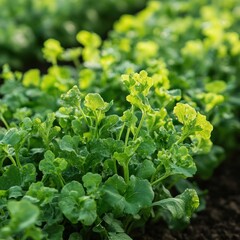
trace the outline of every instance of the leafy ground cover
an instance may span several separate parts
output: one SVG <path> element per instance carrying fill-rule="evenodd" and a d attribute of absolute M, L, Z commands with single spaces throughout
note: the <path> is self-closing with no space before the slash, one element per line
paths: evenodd
<path fill-rule="evenodd" d="M 200 179 L 208 179 L 223 158 L 236 149 L 239 130 L 239 82 L 237 76 L 239 72 L 239 55 L 238 16 L 239 8 L 234 0 L 228 2 L 202 1 L 150 1 L 148 7 L 136 15 L 125 15 L 117 22 L 108 39 L 104 41 L 95 33 L 81 30 L 76 36 L 79 46 L 65 49 L 58 40 L 52 39 L 45 41 L 42 51 L 44 57 L 51 65 L 43 75 L 39 69 L 32 69 L 24 73 L 12 70 L 5 64 L 1 75 L 3 82 L 0 88 L 1 98 L 1 109 L 0 149 L 1 225 L 0 236 L 4 239 L 127 239 L 134 239 L 134 229 L 142 229 L 147 224 L 164 220 L 170 228 L 181 229 L 187 226 L 195 212 L 204 209 L 206 204 L 204 197 L 207 193 L 201 190 L 197 183 L 205 188 Z M 214 127 L 212 142 L 210 139 Z"/>
<path fill-rule="evenodd" d="M 11 237 L 40 239 L 44 238 L 51 239 L 55 235 L 71 239 L 80 238 L 96 239 L 98 235 L 105 239 L 130 238 L 127 234 L 136 226 L 142 226 L 149 217 L 163 218 L 173 227 L 180 228 L 189 223 L 190 217 L 199 204 L 198 196 L 194 189 L 186 189 L 174 198 L 169 191 L 174 182 L 182 178 L 191 177 L 196 171 L 196 167 L 192 157 L 193 153 L 205 151 L 201 143 L 212 144 L 209 140 L 212 129 L 212 125 L 207 121 L 205 116 L 195 111 L 190 105 L 182 103 L 174 104 L 173 111 L 169 116 L 167 110 L 163 107 L 156 109 L 150 105 L 148 98 L 153 82 L 146 72 L 142 71 L 138 74 L 123 75 L 122 79 L 129 91 L 126 99 L 130 104 L 119 117 L 112 108 L 112 113 L 108 114 L 113 104 L 105 102 L 98 93 L 89 93 L 83 99 L 77 85 L 61 96 L 60 107 L 57 112 L 48 113 L 46 119 L 24 117 L 19 123 L 2 129 L 1 134 L 1 160 L 2 174 L 1 178 L 2 200 L 2 227 L 0 232 L 2 239 Z M 173 101 L 167 97 L 165 101 Z M 62 224 L 67 220 L 70 224 Z"/>

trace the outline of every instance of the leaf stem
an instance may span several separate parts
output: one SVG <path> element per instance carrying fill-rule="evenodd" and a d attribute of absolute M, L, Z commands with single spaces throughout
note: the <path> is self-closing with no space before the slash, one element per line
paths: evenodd
<path fill-rule="evenodd" d="M 127 132 L 125 138 L 125 148 L 127 146 L 130 133 L 131 130 L 130 127 L 128 127 Z"/>
<path fill-rule="evenodd" d="M 14 166 L 17 166 L 16 162 L 13 157 L 9 154 L 8 155 L 9 160 L 10 159 Z"/>
<path fill-rule="evenodd" d="M 129 181 L 129 174 L 128 161 L 124 166 L 123 168 L 124 172 L 124 179 L 127 184 Z"/>
<path fill-rule="evenodd" d="M 15 159 L 10 155 L 8 151 L 7 146 L 6 146 L 2 148 L 4 149 L 3 150 L 7 155 L 7 156 L 10 160 L 14 166 L 17 166 Z"/>
<path fill-rule="evenodd" d="M 134 135 L 134 139 L 132 140 L 136 140 L 142 127 L 145 117 L 145 113 L 143 110 L 142 113 L 141 119 L 139 123 L 138 127 L 136 131 L 136 134 Z"/>
<path fill-rule="evenodd" d="M 121 140 L 121 137 L 123 132 L 126 125 L 125 123 L 124 123 L 121 128 L 118 138 L 118 140 Z"/>
<path fill-rule="evenodd" d="M 152 186 L 157 184 L 169 176 L 171 175 L 168 173 L 166 174 L 163 175 L 163 176 L 151 183 Z"/>
<path fill-rule="evenodd" d="M 21 165 L 19 156 L 19 152 L 15 147 L 15 152 L 16 162 L 18 167 L 21 168 Z"/>
<path fill-rule="evenodd" d="M 115 158 L 113 158 L 114 169 L 114 173 L 117 174 L 118 174 L 117 167 L 117 163 Z"/>
<path fill-rule="evenodd" d="M 2 121 L 8 131 L 10 128 L 10 127 L 4 117 L 1 115 L 0 118 L 1 122 Z"/>
<path fill-rule="evenodd" d="M 61 185 L 61 187 L 64 187 L 65 183 L 66 184 L 64 179 L 61 174 L 57 174 L 59 178 Z"/>
<path fill-rule="evenodd" d="M 80 104 L 79 104 L 78 108 L 85 121 L 88 126 L 89 124 L 87 118 Z"/>

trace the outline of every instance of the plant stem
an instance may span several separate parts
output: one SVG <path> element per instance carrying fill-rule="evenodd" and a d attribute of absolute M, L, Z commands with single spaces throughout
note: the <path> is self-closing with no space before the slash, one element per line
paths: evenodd
<path fill-rule="evenodd" d="M 16 162 L 12 156 L 8 154 L 8 157 L 11 161 L 14 166 L 17 166 Z"/>
<path fill-rule="evenodd" d="M 10 160 L 15 167 L 17 165 L 15 160 L 14 159 L 9 153 L 6 145 L 4 148 L 3 146 L 3 150 L 7 155 L 7 156 Z"/>
<path fill-rule="evenodd" d="M 84 112 L 83 111 L 82 106 L 81 108 L 80 103 L 78 107 L 78 108 L 85 121 L 88 126 L 89 124 L 87 118 Z"/>
<path fill-rule="evenodd" d="M 114 173 L 117 174 L 118 174 L 117 167 L 117 162 L 115 158 L 112 158 L 113 160 Z"/>
<path fill-rule="evenodd" d="M 19 153 L 17 149 L 15 147 L 15 152 L 16 162 L 18 167 L 21 168 L 20 158 L 19 157 Z"/>
<path fill-rule="evenodd" d="M 130 127 L 128 127 L 125 139 L 125 148 L 127 146 L 130 133 Z"/>
<path fill-rule="evenodd" d="M 118 140 L 120 140 L 123 132 L 126 124 L 124 123 L 121 128 L 118 138 Z"/>
<path fill-rule="evenodd" d="M 142 111 L 142 116 L 137 129 L 136 132 L 135 136 L 134 134 L 134 139 L 132 140 L 136 140 L 142 127 L 145 117 L 145 112 Z"/>
<path fill-rule="evenodd" d="M 158 179 L 151 183 L 152 186 L 157 184 L 169 176 L 170 176 L 169 173 L 162 176 L 162 177 Z"/>
<path fill-rule="evenodd" d="M 57 174 L 58 176 L 62 187 L 64 187 L 65 183 L 66 184 L 64 179 L 61 174 Z"/>
<path fill-rule="evenodd" d="M 124 174 L 124 179 L 127 184 L 129 181 L 129 174 L 128 161 L 124 167 L 123 166 Z"/>
<path fill-rule="evenodd" d="M 3 116 L 1 115 L 0 119 L 3 123 L 8 131 L 9 127 L 10 128 L 7 122 Z"/>

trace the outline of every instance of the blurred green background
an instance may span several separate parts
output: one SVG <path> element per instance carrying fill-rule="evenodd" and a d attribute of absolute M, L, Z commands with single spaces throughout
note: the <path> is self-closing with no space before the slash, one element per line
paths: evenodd
<path fill-rule="evenodd" d="M 7 63 L 12 67 L 21 70 L 32 67 L 39 67 L 39 63 L 42 59 L 41 49 L 45 40 L 49 38 L 54 38 L 60 41 L 64 47 L 74 46 L 78 44 L 75 38 L 77 32 L 83 29 L 96 32 L 105 38 L 108 32 L 112 27 L 113 23 L 124 13 L 134 13 L 145 7 L 147 0 L 124 0 L 120 1 L 112 0 L 102 0 L 98 1 L 94 0 L 0 0 L 0 66 Z"/>

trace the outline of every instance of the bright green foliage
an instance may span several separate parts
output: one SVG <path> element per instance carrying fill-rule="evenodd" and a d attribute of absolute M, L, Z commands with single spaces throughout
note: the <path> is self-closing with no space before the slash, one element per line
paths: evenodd
<path fill-rule="evenodd" d="M 177 103 L 176 107 L 174 109 L 174 113 L 178 119 L 178 121 L 182 123 L 183 125 L 182 132 L 183 130 L 183 135 L 181 139 L 181 141 L 191 135 L 201 136 L 204 139 L 209 139 L 211 134 L 211 132 L 213 129 L 212 125 L 206 120 L 206 116 L 196 112 L 194 108 L 193 108 L 187 104 Z"/>
<path fill-rule="evenodd" d="M 100 95 L 98 94 L 93 94 L 95 93 L 91 94 L 92 93 L 88 94 L 85 98 L 85 106 L 91 110 L 93 111 L 100 110 L 104 110 L 104 108 L 105 108 L 107 104 L 105 103 L 104 102 Z"/>
<path fill-rule="evenodd" d="M 87 196 L 85 196 L 85 192 L 82 186 L 79 182 L 73 181 L 64 186 L 62 189 L 59 201 L 59 204 L 60 208 L 65 216 L 73 223 L 78 223 L 76 222 L 81 221 L 84 225 L 88 226 L 93 224 L 97 217 L 96 208 L 96 203 L 94 200 Z"/>
<path fill-rule="evenodd" d="M 173 198 L 169 192 L 168 196 L 159 194 L 164 186 L 175 177 L 181 179 L 193 176 L 196 171 L 196 167 L 193 159 L 192 152 L 201 153 L 202 149 L 198 142 L 206 140 L 210 141 L 211 126 L 204 117 L 187 104 L 178 103 L 172 111 L 176 115 L 183 127 L 176 126 L 172 117 L 164 107 L 160 105 L 158 110 L 153 107 L 148 97 L 156 98 L 157 93 L 153 81 L 144 70 L 138 73 L 123 76 L 124 82 L 129 91 L 123 111 L 119 114 L 115 109 L 113 102 L 107 103 L 99 93 L 89 93 L 84 96 L 77 86 L 73 86 L 67 93 L 61 95 L 59 111 L 48 113 L 45 119 L 35 118 L 25 118 L 18 124 L 8 130 L 3 131 L 1 138 L 1 150 L 5 160 L 2 164 L 3 173 L 0 179 L 0 185 L 4 199 L 26 201 L 37 209 L 39 213 L 38 217 L 31 226 L 31 231 L 40 231 L 33 225 L 37 222 L 44 226 L 39 236 L 57 236 L 61 238 L 66 229 L 63 223 L 64 219 L 68 219 L 69 224 L 76 225 L 83 229 L 78 237 L 86 237 L 92 230 L 97 232 L 103 239 L 114 239 L 118 237 L 130 239 L 129 234 L 135 226 L 143 225 L 152 215 L 161 216 L 171 225 L 177 226 L 183 222 L 188 223 L 190 217 L 198 205 L 187 193 Z M 11 227 L 11 219 L 6 215 L 3 224 L 4 228 L 10 228 L 9 233 L 15 234 Z M 169 98 L 167 92 L 161 99 L 166 103 L 174 104 L 175 98 Z M 23 234 L 27 232 L 28 226 L 24 225 L 17 234 Z M 168 209 L 171 214 L 167 217 L 163 209 Z M 191 194 L 197 199 L 196 191 L 190 190 Z M 129 97 L 135 97 L 136 101 L 129 101 Z M 176 214 L 172 208 L 177 208 L 180 212 Z M 185 114 L 192 113 L 190 118 Z M 185 143 L 187 136 L 189 141 Z"/>
<path fill-rule="evenodd" d="M 43 51 L 47 60 L 52 64 L 47 73 L 40 76 L 38 70 L 31 70 L 24 74 L 13 72 L 5 65 L 2 75 L 4 82 L 0 89 L 2 95 L 0 113 L 1 126 L 0 133 L 0 164 L 1 228 L 6 230 L 5 236 L 12 236 L 39 239 L 131 239 L 132 229 L 142 227 L 147 221 L 164 219 L 172 229 L 186 227 L 199 204 L 197 193 L 202 193 L 191 181 L 196 172 L 203 178 L 209 177 L 222 158 L 223 151 L 215 142 L 221 143 L 221 137 L 230 130 L 236 132 L 239 122 L 235 117 L 239 107 L 238 84 L 237 80 L 239 57 L 238 15 L 233 11 L 236 0 L 228 2 L 218 1 L 217 6 L 205 1 L 173 1 L 150 1 L 148 7 L 134 16 L 124 15 L 116 24 L 108 39 L 104 42 L 93 32 L 82 31 L 76 36 L 81 47 L 64 49 L 58 41 L 51 39 L 46 42 Z M 16 233 L 11 222 L 15 222 L 11 207 L 12 201 L 37 209 L 33 221 L 29 225 L 25 224 Z M 214 125 L 217 137 L 212 144 L 210 138 Z M 72 61 L 75 65 L 62 66 L 59 61 Z M 170 193 L 178 191 L 178 195 L 174 196 Z M 29 219 L 27 214 L 21 218 Z"/>
<path fill-rule="evenodd" d="M 142 69 L 146 70 L 154 80 L 154 84 L 164 84 L 165 89 L 181 89 L 181 95 L 183 100 L 192 106 L 197 107 L 200 112 L 206 115 L 215 127 L 214 136 L 215 142 L 225 147 L 233 148 L 240 128 L 238 112 L 239 104 L 239 82 L 237 76 L 239 75 L 240 47 L 239 29 L 238 26 L 240 22 L 238 11 L 238 1 L 234 0 L 227 4 L 223 1 L 191 1 L 187 2 L 171 0 L 172 1 L 149 1 L 148 6 L 143 10 L 134 16 L 128 15 L 124 15 L 115 25 L 106 44 L 104 45 L 103 52 L 107 52 L 111 49 L 114 53 L 115 59 L 108 68 L 109 76 L 113 74 L 117 75 L 116 71 L 110 69 L 120 69 L 119 65 L 126 71 L 130 72 Z M 129 100 L 137 104 L 136 97 L 131 96 Z M 160 97 L 166 92 L 156 89 Z M 229 140 L 226 144 L 225 137 L 227 134 Z"/>
<path fill-rule="evenodd" d="M 30 70 L 24 74 L 23 80 L 21 81 L 23 81 L 23 85 L 27 87 L 31 86 L 31 85 L 35 86 L 39 86 L 40 82 L 40 71 L 37 69 L 32 69 Z"/>
<path fill-rule="evenodd" d="M 80 43 L 84 46 L 90 46 L 94 48 L 98 48 L 99 47 L 101 43 L 101 39 L 100 38 L 97 34 L 88 32 L 89 31 L 80 31 L 77 35 L 76 37 L 79 43 Z"/>
<path fill-rule="evenodd" d="M 62 53 L 63 53 L 63 49 L 58 41 L 54 39 L 48 39 L 44 44 L 43 53 L 44 57 L 46 60 L 54 65 L 58 64 L 57 63 L 57 60 Z"/>

